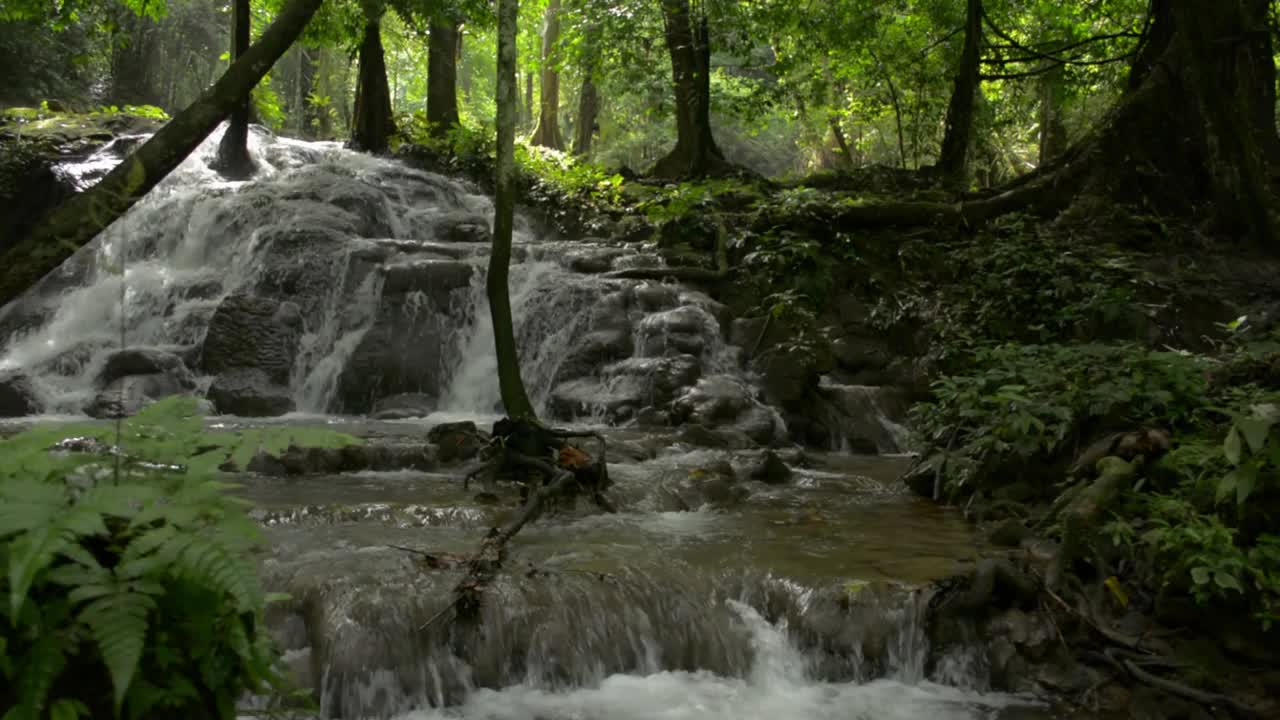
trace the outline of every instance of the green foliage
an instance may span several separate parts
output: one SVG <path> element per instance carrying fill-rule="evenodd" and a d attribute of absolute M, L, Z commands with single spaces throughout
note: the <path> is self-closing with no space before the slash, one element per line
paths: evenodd
<path fill-rule="evenodd" d="M 244 511 L 244 502 L 227 493 L 234 487 L 218 481 L 216 466 L 228 456 L 245 460 L 261 447 L 278 448 L 294 439 L 289 432 L 205 433 L 193 399 L 171 397 L 124 423 L 120 441 L 127 454 L 109 445 L 115 434 L 98 426 L 33 429 L 0 443 L 5 466 L 0 473 L 0 677 L 0 705 L 10 708 L 5 719 L 103 717 L 235 717 L 234 703 L 245 693 L 282 688 L 274 651 L 262 622 L 267 599 L 258 585 L 254 555 L 261 539 L 256 525 Z M 304 441 L 339 445 L 354 440 L 335 433 L 309 431 Z"/>
<path fill-rule="evenodd" d="M 1060 463 L 1077 442 L 1109 429 L 1131 427 L 1154 421 L 1173 428 L 1187 424 L 1205 401 L 1204 361 L 1181 353 L 1151 351 L 1131 345 L 1004 345 L 980 347 L 972 355 L 972 370 L 943 377 L 933 384 L 934 398 L 912 408 L 913 427 L 935 448 L 948 448 L 941 472 L 951 492 L 991 479 L 984 476 L 998 469 L 998 459 L 1009 456 Z"/>

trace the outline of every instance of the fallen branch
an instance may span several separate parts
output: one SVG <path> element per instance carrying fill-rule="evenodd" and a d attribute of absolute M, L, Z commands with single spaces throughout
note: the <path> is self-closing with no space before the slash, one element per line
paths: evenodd
<path fill-rule="evenodd" d="M 727 274 L 721 271 L 690 267 L 655 267 L 651 268 L 632 268 L 605 273 L 603 277 L 615 279 L 650 280 L 663 282 L 669 279 L 677 282 L 699 284 L 708 284 L 721 282 L 727 278 Z"/>
<path fill-rule="evenodd" d="M 1102 653 L 1094 653 L 1093 656 L 1103 660 L 1114 668 L 1134 679 L 1157 689 L 1209 707 L 1225 707 L 1238 717 L 1251 718 L 1259 717 L 1257 712 L 1252 708 L 1228 696 L 1199 689 L 1170 679 L 1157 676 L 1143 669 L 1133 660 L 1117 658 L 1110 647 Z"/>

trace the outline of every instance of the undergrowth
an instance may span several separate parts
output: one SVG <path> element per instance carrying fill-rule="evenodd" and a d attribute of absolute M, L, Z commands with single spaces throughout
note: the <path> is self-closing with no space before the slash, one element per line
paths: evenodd
<path fill-rule="evenodd" d="M 279 448 L 298 438 L 296 429 L 206 433 L 193 399 L 171 397 L 124 422 L 117 449 L 115 431 L 99 426 L 34 429 L 0 442 L 0 597 L 0 702 L 6 720 L 98 718 L 235 718 L 237 702 L 250 693 L 273 694 L 280 703 L 287 690 L 262 618 L 266 605 L 274 599 L 264 594 L 257 580 L 255 555 L 261 540 L 257 527 L 216 469 L 230 458 L 244 462 L 261 448 Z M 343 445 L 356 439 L 313 429 L 304 433 L 307 444 Z"/>

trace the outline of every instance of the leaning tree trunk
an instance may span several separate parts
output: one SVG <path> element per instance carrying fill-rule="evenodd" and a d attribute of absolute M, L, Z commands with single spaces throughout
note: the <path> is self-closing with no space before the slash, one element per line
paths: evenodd
<path fill-rule="evenodd" d="M 714 139 L 710 121 L 710 53 L 708 20 L 705 14 L 695 20 L 690 10 L 690 0 L 662 0 L 665 34 L 671 60 L 676 103 L 677 143 L 667 156 L 659 160 L 650 173 L 655 176 L 668 178 L 697 177 L 732 172 L 732 166 L 725 160 Z"/>
<path fill-rule="evenodd" d="M 980 82 L 983 0 L 967 0 L 966 21 L 963 47 L 946 116 L 945 132 L 937 167 L 940 176 L 946 185 L 956 188 L 963 188 L 968 182 L 968 158 L 973 135 L 976 96 Z"/>
<path fill-rule="evenodd" d="M 217 171 L 229 179 L 242 180 L 251 176 L 255 168 L 247 147 L 250 104 L 250 93 L 246 93 L 240 100 L 231 114 L 229 124 L 219 144 L 214 166 Z M 250 0 L 233 0 L 232 9 L 231 58 L 238 59 L 247 51 L 250 41 Z"/>
<path fill-rule="evenodd" d="M 215 84 L 169 122 L 93 187 L 71 198 L 47 214 L 29 235 L 10 246 L 0 257 L 0 308 L 12 301 L 67 259 L 128 210 L 188 156 L 237 106 L 297 38 L 320 6 L 322 0 L 291 0 L 257 42 L 235 61 Z"/>
<path fill-rule="evenodd" d="M 498 54 L 496 88 L 496 119 L 497 137 L 494 235 L 486 286 L 493 326 L 501 396 L 507 417 L 519 420 L 535 418 L 535 414 L 522 380 L 514 334 L 509 295 L 508 278 L 513 231 L 515 192 L 514 147 L 516 116 L 516 22 L 518 11 L 518 0 L 498 0 Z"/>
<path fill-rule="evenodd" d="M 456 21 L 432 18 L 429 30 L 428 63 L 427 115 L 432 136 L 442 137 L 460 123 L 457 98 L 458 63 L 460 26 Z"/>
<path fill-rule="evenodd" d="M 380 19 L 370 18 L 366 24 L 359 53 L 359 65 L 351 144 L 353 148 L 371 153 L 383 153 L 388 150 L 390 137 L 395 131 L 384 53 L 380 35 Z"/>
<path fill-rule="evenodd" d="M 549 0 L 546 10 L 542 46 L 541 88 L 539 118 L 530 140 L 534 144 L 558 150 L 565 148 L 559 124 L 559 73 L 556 68 L 560 30 L 560 0 Z"/>
<path fill-rule="evenodd" d="M 594 73 L 593 68 L 589 63 L 584 71 L 582 85 L 579 100 L 579 106 L 573 148 L 574 154 L 584 157 L 589 156 L 596 128 L 600 105 L 599 91 L 594 81 Z"/>

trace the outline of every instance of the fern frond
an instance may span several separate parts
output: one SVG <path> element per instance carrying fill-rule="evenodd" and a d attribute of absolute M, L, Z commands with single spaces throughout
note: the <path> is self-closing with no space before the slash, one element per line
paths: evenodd
<path fill-rule="evenodd" d="M 25 479 L 8 481 L 0 484 L 0 539 L 37 528 L 51 525 L 58 515 L 67 509 L 67 497 L 65 489 L 59 485 Z"/>
<path fill-rule="evenodd" d="M 59 699 L 50 705 L 49 720 L 77 720 L 82 717 L 88 717 L 90 712 L 87 706 L 83 703 L 77 700 L 71 699 Z"/>
<path fill-rule="evenodd" d="M 9 610 L 11 623 L 16 623 L 22 607 L 26 601 L 29 588 L 37 575 L 48 567 L 53 558 L 71 543 L 67 533 L 56 525 L 32 530 L 9 543 L 8 550 L 8 577 L 10 589 Z"/>
<path fill-rule="evenodd" d="M 42 634 L 30 648 L 23 658 L 24 663 L 19 672 L 19 682 L 21 703 L 30 717 L 38 717 L 46 704 L 49 692 L 58 676 L 66 666 L 64 639 L 55 633 L 47 632 Z"/>
<path fill-rule="evenodd" d="M 157 606 L 150 595 L 132 591 L 127 585 L 116 585 L 112 590 L 87 605 L 80 611 L 78 619 L 87 626 L 112 679 L 114 694 L 114 705 L 118 714 L 141 658 L 146 641 L 149 613 Z"/>
<path fill-rule="evenodd" d="M 234 599 L 237 611 L 242 611 L 254 607 L 258 583 L 255 566 L 242 555 L 232 553 L 215 540 L 198 536 L 191 539 L 180 554 L 174 558 L 173 572 L 178 576 L 203 586 L 217 593 L 230 595 Z"/>

